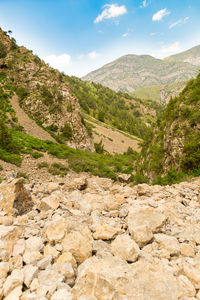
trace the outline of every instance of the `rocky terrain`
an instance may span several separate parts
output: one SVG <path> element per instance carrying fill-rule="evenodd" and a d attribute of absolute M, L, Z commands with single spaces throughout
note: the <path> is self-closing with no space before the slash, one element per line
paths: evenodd
<path fill-rule="evenodd" d="M 136 167 L 154 183 L 161 183 L 161 181 L 154 181 L 155 177 L 160 180 L 159 176 L 167 175 L 167 179 L 178 179 L 179 176 L 184 177 L 184 172 L 187 173 L 193 172 L 199 174 L 200 162 L 200 73 L 196 79 L 191 79 L 179 96 L 171 99 L 163 113 L 157 120 L 157 126 L 153 129 L 152 133 L 144 143 L 141 153 L 142 164 L 137 162 Z"/>
<path fill-rule="evenodd" d="M 183 90 L 185 84 L 182 83 L 196 76 L 198 72 L 200 64 L 200 46 L 197 46 L 186 51 L 173 56 L 167 57 L 163 59 L 157 59 L 149 55 L 132 55 L 132 54 L 123 56 L 116 60 L 107 64 L 99 69 L 92 72 L 83 77 L 83 80 L 100 83 L 116 91 L 120 91 L 132 93 L 136 91 L 136 95 L 140 97 L 143 95 L 146 100 L 146 88 L 153 91 L 148 99 L 159 100 L 159 102 L 168 102 L 171 96 L 176 96 L 181 91 L 180 86 L 181 85 Z M 156 96 L 155 94 L 156 89 Z"/>
<path fill-rule="evenodd" d="M 54 177 L 41 181 L 31 180 L 24 186 L 22 179 L 16 179 L 12 172 L 0 186 L 0 299 L 11 300 L 40 300 L 50 299 L 55 300 L 96 300 L 122 299 L 151 300 L 191 300 L 200 299 L 200 229 L 199 225 L 200 205 L 200 178 L 171 186 L 164 187 L 142 184 L 132 187 L 125 182 L 129 178 L 119 177 L 120 183 L 84 174 L 78 175 L 71 173 L 64 178 Z"/>

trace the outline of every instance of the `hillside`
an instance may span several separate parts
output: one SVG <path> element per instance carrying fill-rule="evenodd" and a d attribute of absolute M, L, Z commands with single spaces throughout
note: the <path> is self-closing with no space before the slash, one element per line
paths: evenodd
<path fill-rule="evenodd" d="M 16 118 L 13 119 L 9 113 L 13 108 L 19 105 L 26 115 L 37 123 L 41 127 L 46 130 L 59 142 L 63 142 L 69 146 L 82 149 L 93 150 L 93 146 L 91 140 L 83 123 L 80 107 L 77 98 L 71 95 L 67 82 L 66 77 L 58 71 L 51 68 L 29 50 L 24 47 L 18 47 L 14 39 L 10 37 L 0 29 L 0 85 L 3 91 L 7 91 L 8 96 L 4 101 L 4 107 L 1 103 L 1 111 L 4 115 L 4 119 L 12 126 L 14 125 L 19 126 L 18 122 Z M 9 100 L 12 98 L 12 106 Z M 14 110 L 12 115 L 15 115 Z M 32 120 L 32 125 L 35 123 Z"/>
<path fill-rule="evenodd" d="M 158 119 L 156 128 L 152 132 L 143 144 L 140 163 L 137 166 L 139 172 L 138 174 L 142 175 L 144 180 L 148 178 L 155 183 L 175 181 L 179 178 L 183 178 L 185 174 L 189 173 L 194 174 L 199 174 L 200 164 L 200 73 L 196 79 L 191 79 L 179 96 L 171 99 L 163 113 Z"/>
<path fill-rule="evenodd" d="M 83 81 L 75 77 L 71 77 L 67 76 L 68 83 L 72 93 L 79 101 L 81 107 L 84 112 L 102 122 L 118 129 L 124 131 L 141 138 L 145 137 L 149 130 L 149 127 L 154 123 L 157 112 L 158 113 L 162 110 L 162 106 L 155 102 L 149 100 L 143 101 L 126 93 L 120 92 L 116 92 L 99 84 L 92 83 Z"/>
<path fill-rule="evenodd" d="M 141 88 L 142 89 L 138 89 L 132 93 L 131 92 L 132 95 L 141 99 L 147 100 L 152 99 L 155 101 L 164 105 L 168 103 L 171 97 L 173 97 L 178 96 L 181 91 L 183 90 L 187 83 L 187 81 L 182 81 L 180 82 L 176 82 L 165 85 L 159 85 Z"/>
<path fill-rule="evenodd" d="M 116 91 L 121 91 L 131 93 L 139 89 L 141 90 L 136 95 L 146 94 L 146 90 L 142 91 L 141 89 L 146 88 L 155 90 L 161 89 L 160 96 L 157 91 L 155 98 L 154 94 L 148 99 L 159 100 L 162 104 L 165 100 L 167 102 L 171 96 L 178 95 L 181 89 L 175 90 L 173 85 L 178 84 L 178 86 L 197 75 L 200 65 L 200 45 L 189 50 L 179 54 L 162 59 L 157 59 L 149 55 L 125 55 L 99 69 L 94 71 L 83 77 L 83 80 L 93 82 L 99 83 Z M 169 92 L 165 95 L 166 88 Z M 164 96 L 162 92 L 164 89 Z M 163 87 L 167 85 L 167 88 Z M 172 89 L 168 88 L 171 86 Z"/>
<path fill-rule="evenodd" d="M 180 61 L 189 63 L 195 66 L 200 66 L 200 45 L 198 45 L 188 50 L 178 54 L 167 57 L 163 60 L 169 61 L 173 61 L 180 62 Z"/>

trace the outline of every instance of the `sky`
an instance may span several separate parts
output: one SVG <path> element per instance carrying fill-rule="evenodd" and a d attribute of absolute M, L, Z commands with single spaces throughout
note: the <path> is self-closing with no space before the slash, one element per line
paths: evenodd
<path fill-rule="evenodd" d="M 52 66 L 69 75 L 80 77 L 124 55 L 131 54 L 148 54 L 158 58 L 162 58 L 177 53 L 184 51 L 192 47 L 200 44 L 200 0 L 104 0 L 0 0 L 0 26 L 4 31 L 12 30 L 12 35 L 16 40 L 18 45 L 23 45 L 31 50 Z"/>

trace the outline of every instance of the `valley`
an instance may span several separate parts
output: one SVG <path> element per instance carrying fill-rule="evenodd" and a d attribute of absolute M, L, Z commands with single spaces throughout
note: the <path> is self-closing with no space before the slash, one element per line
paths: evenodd
<path fill-rule="evenodd" d="M 199 46 L 184 53 L 161 60 L 148 56 L 125 56 L 83 78 L 67 75 L 51 67 L 31 51 L 17 44 L 10 34 L 0 29 L 0 300 L 172 300 L 200 300 L 200 228 L 199 224 L 200 204 L 200 99 Z"/>

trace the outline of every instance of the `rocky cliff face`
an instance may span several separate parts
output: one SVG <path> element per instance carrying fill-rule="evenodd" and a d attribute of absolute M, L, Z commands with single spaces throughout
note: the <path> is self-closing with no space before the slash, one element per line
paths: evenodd
<path fill-rule="evenodd" d="M 143 174 L 150 176 L 151 180 L 152 180 L 158 175 L 166 174 L 169 170 L 174 169 L 185 172 L 190 172 L 194 170 L 198 170 L 200 166 L 200 87 L 200 75 L 198 75 L 196 79 L 190 81 L 180 95 L 170 100 L 164 112 L 158 120 L 157 125 L 149 139 L 144 145 L 142 151 L 142 158 L 143 160 L 141 169 L 143 169 Z"/>
<path fill-rule="evenodd" d="M 185 182 L 168 187 L 140 185 L 134 187 L 109 180 L 87 175 L 81 175 L 69 174 L 63 179 L 53 177 L 48 181 L 31 181 L 24 186 L 21 181 L 14 179 L 9 174 L 9 179 L 0 185 L 0 299 L 26 300 L 30 299 L 53 300 L 106 300 L 110 299 L 123 300 L 144 300 L 148 299 L 157 300 L 193 300 L 200 299 L 199 287 L 200 275 L 200 228 L 199 224 L 200 204 L 200 179 L 197 178 L 189 183 Z M 21 210 L 23 201 L 25 210 Z"/>
<path fill-rule="evenodd" d="M 84 124 L 79 104 L 77 98 L 71 95 L 65 75 L 51 68 L 47 65 L 38 57 L 24 47 L 19 47 L 0 29 L 0 40 L 7 53 L 0 58 L 1 75 L 4 73 L 4 80 L 6 77 L 6 83 L 10 83 L 14 92 L 18 95 L 19 103 L 23 110 L 41 126 L 60 139 L 61 139 L 69 146 L 81 149 L 89 150 L 93 150 L 93 146 Z"/>

